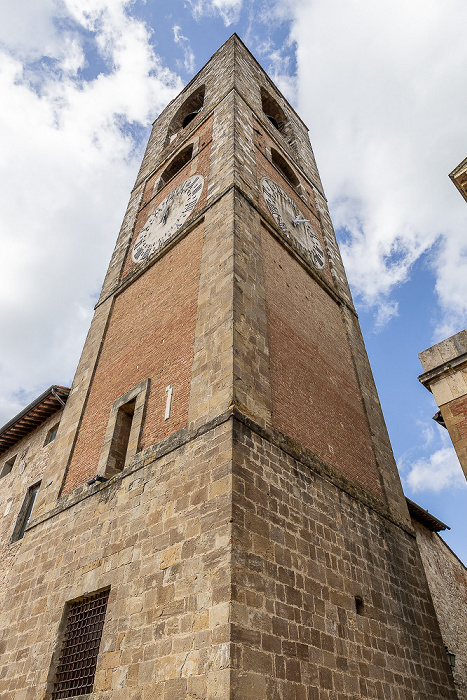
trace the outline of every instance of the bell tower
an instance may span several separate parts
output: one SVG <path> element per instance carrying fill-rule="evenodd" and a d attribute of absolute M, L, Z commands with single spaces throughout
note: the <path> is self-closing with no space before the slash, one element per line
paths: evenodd
<path fill-rule="evenodd" d="M 20 685 L 21 669 L 13 654 L 19 642 L 12 623 L 30 609 L 38 621 L 27 629 L 28 644 L 40 644 L 28 682 L 35 698 L 68 697 L 60 679 L 64 665 L 61 636 L 74 602 L 105 593 L 105 618 L 90 698 L 119 698 L 327 700 L 349 698 L 456 698 L 454 688 L 342 263 L 306 127 L 237 36 L 232 36 L 155 122 L 103 286 L 19 559 L 20 582 L 12 584 L 6 649 L 11 651 L 10 679 Z M 28 589 L 24 581 L 44 581 Z"/>

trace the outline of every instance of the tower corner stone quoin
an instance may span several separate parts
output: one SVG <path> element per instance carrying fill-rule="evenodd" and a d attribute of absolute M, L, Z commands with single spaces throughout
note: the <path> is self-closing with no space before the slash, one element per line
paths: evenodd
<path fill-rule="evenodd" d="M 320 179 L 305 125 L 238 37 L 234 34 L 155 120 L 55 440 L 50 447 L 32 517 L 10 563 L 0 606 L 1 651 L 0 698 L 40 700 L 83 695 L 76 666 L 66 664 L 74 632 L 69 623 L 77 604 L 90 611 L 98 600 L 102 626 L 93 652 L 85 642 L 86 697 L 101 700 L 198 699 L 339 700 L 364 697 L 397 700 L 457 698 Z M 83 624 L 97 624 L 86 611 Z"/>

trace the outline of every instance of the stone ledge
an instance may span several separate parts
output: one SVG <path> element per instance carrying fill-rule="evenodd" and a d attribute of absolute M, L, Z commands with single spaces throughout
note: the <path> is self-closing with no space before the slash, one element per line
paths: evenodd
<path fill-rule="evenodd" d="M 465 353 L 448 361 L 418 376 L 418 379 L 427 389 L 431 391 L 429 384 L 434 380 L 437 379 L 454 371 L 458 371 L 467 367 L 467 353 Z"/>
<path fill-rule="evenodd" d="M 183 428 L 159 443 L 148 448 L 134 457 L 131 463 L 121 472 L 104 483 L 96 483 L 91 486 L 84 485 L 77 488 L 70 494 L 60 499 L 52 510 L 32 521 L 27 529 L 29 530 L 99 492 L 104 492 L 130 475 L 151 464 L 162 457 L 231 420 L 238 422 L 294 459 L 315 474 L 330 482 L 353 499 L 363 504 L 410 535 L 416 537 L 412 527 L 392 514 L 387 506 L 356 484 L 345 478 L 338 471 L 287 435 L 274 428 L 262 427 L 242 411 L 241 407 L 233 406 L 231 408 L 210 421 L 195 429 Z"/>

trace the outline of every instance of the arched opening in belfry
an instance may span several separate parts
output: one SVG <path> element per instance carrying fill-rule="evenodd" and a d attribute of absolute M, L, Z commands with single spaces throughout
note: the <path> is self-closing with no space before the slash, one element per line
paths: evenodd
<path fill-rule="evenodd" d="M 286 125 L 286 118 L 282 109 L 270 94 L 263 88 L 261 88 L 261 92 L 262 110 L 268 119 L 278 131 L 284 134 Z"/>
<path fill-rule="evenodd" d="M 293 187 L 297 187 L 299 185 L 299 181 L 293 170 L 279 152 L 273 148 L 271 148 L 271 159 L 273 164 L 278 168 L 285 178 Z"/>
<path fill-rule="evenodd" d="M 191 143 L 181 150 L 169 164 L 165 169 L 160 177 L 157 189 L 159 192 L 164 186 L 170 180 L 193 158 L 194 143 Z"/>
<path fill-rule="evenodd" d="M 205 90 L 205 85 L 202 85 L 193 92 L 182 104 L 173 117 L 169 125 L 167 133 L 166 144 L 170 143 L 177 134 L 188 126 L 196 117 L 202 109 L 204 104 Z"/>

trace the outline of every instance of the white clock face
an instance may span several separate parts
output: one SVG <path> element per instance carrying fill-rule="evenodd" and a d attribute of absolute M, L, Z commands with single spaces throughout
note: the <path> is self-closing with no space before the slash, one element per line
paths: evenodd
<path fill-rule="evenodd" d="M 309 253 L 315 267 L 320 270 L 324 268 L 325 264 L 325 258 L 323 250 L 318 237 L 311 227 L 309 222 L 300 210 L 293 199 L 276 183 L 268 177 L 263 177 L 260 182 L 261 191 L 267 206 L 272 216 L 280 229 L 286 236 L 295 240 Z"/>
<path fill-rule="evenodd" d="M 191 214 L 201 196 L 204 185 L 204 179 L 202 175 L 198 174 L 187 179 L 172 190 L 153 212 L 149 216 L 134 245 L 132 253 L 132 260 L 137 263 L 145 259 L 150 255 L 174 234 L 184 223 Z"/>

